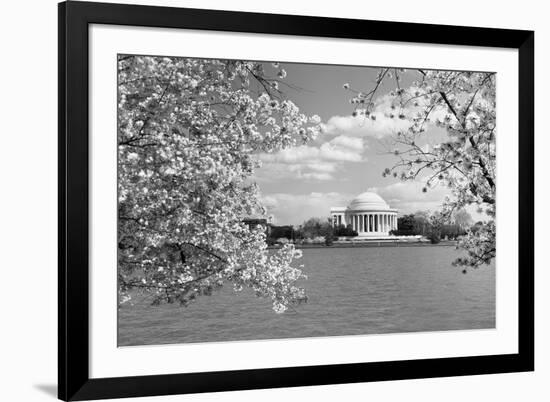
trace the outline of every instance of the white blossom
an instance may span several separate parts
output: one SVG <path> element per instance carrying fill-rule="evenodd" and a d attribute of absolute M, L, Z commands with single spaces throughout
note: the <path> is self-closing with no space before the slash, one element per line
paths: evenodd
<path fill-rule="evenodd" d="M 242 220 L 251 216 L 268 216 L 259 200 L 257 187 L 248 183 L 258 164 L 251 156 L 256 152 L 272 152 L 312 139 L 320 130 L 320 117 L 303 115 L 294 103 L 266 92 L 257 97 L 254 80 L 265 79 L 276 91 L 278 83 L 263 77 L 263 65 L 255 62 L 131 56 L 119 59 L 119 102 L 118 138 L 119 289 L 119 301 L 124 302 L 136 291 L 152 294 L 154 303 L 175 302 L 186 304 L 203 295 L 208 295 L 228 281 L 235 290 L 250 288 L 258 295 L 272 299 L 274 311 L 281 312 L 289 306 L 306 300 L 305 291 L 296 284 L 305 277 L 294 261 L 300 256 L 291 244 L 273 253 L 268 252 L 263 228 L 250 229 Z M 238 76 L 240 81 L 238 87 L 231 84 Z"/>

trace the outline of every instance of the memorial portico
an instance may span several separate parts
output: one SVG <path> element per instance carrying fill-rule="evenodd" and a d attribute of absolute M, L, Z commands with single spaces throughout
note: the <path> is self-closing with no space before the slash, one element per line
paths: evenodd
<path fill-rule="evenodd" d="M 356 231 L 360 237 L 370 237 L 368 236 L 378 237 L 389 236 L 391 230 L 397 229 L 397 210 L 390 208 L 388 204 L 377 194 L 372 192 L 364 192 L 351 201 L 347 207 L 335 207 L 331 208 L 331 214 L 334 228 L 341 225 L 347 226 L 351 225 L 352 229 Z"/>

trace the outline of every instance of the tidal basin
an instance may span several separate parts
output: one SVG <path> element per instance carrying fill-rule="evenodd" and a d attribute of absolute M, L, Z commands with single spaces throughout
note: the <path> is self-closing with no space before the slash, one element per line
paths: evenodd
<path fill-rule="evenodd" d="M 234 292 L 230 284 L 210 296 L 200 297 L 186 308 L 176 305 L 152 306 L 146 301 L 132 305 L 126 304 L 119 309 L 118 346 L 179 343 L 220 342 L 246 340 L 334 336 L 449 330 L 485 329 L 495 328 L 495 265 L 483 266 L 463 274 L 461 268 L 453 267 L 450 262 L 462 253 L 451 246 L 422 246 L 418 247 L 367 247 L 335 248 L 329 247 L 304 249 L 301 261 L 309 280 L 303 282 L 309 298 L 308 302 L 282 314 L 274 313 L 268 300 L 255 297 L 250 291 Z"/>

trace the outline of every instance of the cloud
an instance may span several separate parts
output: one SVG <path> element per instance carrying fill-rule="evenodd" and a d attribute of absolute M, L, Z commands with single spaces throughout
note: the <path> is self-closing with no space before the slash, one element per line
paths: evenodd
<path fill-rule="evenodd" d="M 333 116 L 324 124 L 322 124 L 322 130 L 325 135 L 341 135 L 357 137 L 370 137 L 381 138 L 388 135 L 391 135 L 399 131 L 407 131 L 411 124 L 409 120 L 398 118 L 399 112 L 391 110 L 392 103 L 394 98 L 387 95 L 378 98 L 370 116 L 369 117 L 360 114 L 356 116 L 351 115 L 345 116 Z M 395 115 L 390 118 L 390 114 Z"/>
<path fill-rule="evenodd" d="M 287 164 L 302 163 L 309 161 L 316 161 L 321 160 L 339 162 L 345 161 L 354 162 L 358 162 L 362 160 L 361 154 L 365 147 L 362 139 L 343 136 L 339 136 L 329 141 L 324 143 L 317 147 L 305 145 L 285 149 L 273 154 L 264 153 L 260 155 L 260 159 L 264 162 L 287 163 Z"/>
<path fill-rule="evenodd" d="M 407 214 L 414 213 L 418 211 L 435 211 L 440 210 L 446 196 L 451 196 L 451 191 L 445 186 L 440 184 L 431 188 L 425 193 L 422 190 L 428 177 L 424 177 L 417 181 L 397 182 L 384 187 L 371 187 L 366 191 L 372 191 L 378 193 L 391 207 L 399 210 L 399 214 Z M 475 203 L 464 208 L 472 217 L 474 221 L 482 220 L 483 221 L 488 219 L 487 215 L 477 211 L 478 207 Z"/>
<path fill-rule="evenodd" d="M 276 193 L 263 196 L 259 199 L 267 209 L 269 214 L 273 215 L 273 223 L 277 225 L 282 225 L 289 224 L 297 226 L 306 220 L 313 217 L 324 218 L 328 218 L 330 214 L 330 208 L 334 206 L 346 206 L 353 197 L 351 194 L 344 194 L 333 192 L 322 193 L 318 192 L 313 192 L 308 194 L 300 194 Z"/>
<path fill-rule="evenodd" d="M 442 185 L 438 185 L 428 189 L 426 193 L 421 190 L 425 187 L 425 178 L 414 181 L 397 182 L 383 187 L 372 187 L 367 190 L 378 193 L 392 208 L 397 208 L 400 214 L 405 214 L 428 210 L 433 211 L 440 209 L 445 197 L 451 194 L 449 189 Z"/>
<path fill-rule="evenodd" d="M 341 135 L 335 138 L 328 143 L 323 145 L 327 145 L 331 147 L 339 147 L 346 148 L 352 150 L 362 151 L 365 147 L 364 143 L 361 139 Z"/>
<path fill-rule="evenodd" d="M 388 135 L 391 135 L 399 131 L 407 130 L 410 126 L 410 122 L 396 118 L 390 118 L 381 113 L 375 112 L 376 121 L 361 115 L 355 116 L 332 116 L 326 123 L 322 125 L 322 130 L 325 135 L 342 135 L 360 137 L 370 137 L 381 138 Z"/>
<path fill-rule="evenodd" d="M 303 145 L 282 150 L 272 154 L 264 153 L 257 156 L 263 164 L 262 168 L 258 169 L 256 176 L 257 180 L 270 180 L 274 178 L 294 178 L 310 180 L 330 180 L 334 178 L 333 174 L 340 168 L 343 163 L 355 163 L 364 161 L 363 152 L 366 147 L 362 139 L 343 136 L 338 136 L 329 141 L 324 143 L 319 146 L 313 146 Z"/>
<path fill-rule="evenodd" d="M 395 97 L 388 94 L 378 97 L 373 108 L 372 112 L 369 117 L 359 114 L 356 116 L 351 115 L 345 116 L 336 115 L 329 118 L 326 123 L 322 124 L 322 130 L 325 135 L 341 135 L 359 137 L 367 137 L 382 138 L 386 136 L 392 135 L 400 131 L 407 131 L 411 125 L 411 120 L 426 106 L 427 100 L 421 97 L 416 99 L 415 95 L 421 90 L 415 87 L 409 87 L 404 98 L 414 97 L 414 100 L 407 104 L 405 108 L 401 108 L 398 104 L 395 104 Z M 434 127 L 433 123 L 437 119 L 442 120 L 449 113 L 443 108 L 434 108 L 430 114 L 430 122 L 427 122 L 426 129 Z"/>

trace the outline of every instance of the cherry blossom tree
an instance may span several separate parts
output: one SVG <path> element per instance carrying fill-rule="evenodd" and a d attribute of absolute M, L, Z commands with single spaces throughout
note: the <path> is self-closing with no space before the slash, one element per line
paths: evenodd
<path fill-rule="evenodd" d="M 275 312 L 284 312 L 290 305 L 306 301 L 306 294 L 297 282 L 305 277 L 296 261 L 301 254 L 289 243 L 273 254 L 266 249 L 265 227 L 250 227 L 242 221 L 249 216 L 266 217 L 266 211 L 258 200 L 258 188 L 250 179 L 258 165 L 253 154 L 260 152 L 272 152 L 308 141 L 318 133 L 320 120 L 317 116 L 306 117 L 291 100 L 285 99 L 279 85 L 284 85 L 285 71 L 280 65 L 240 61 L 121 55 L 118 60 L 118 276 L 120 304 L 129 301 L 137 293 L 144 293 L 151 297 L 153 303 L 179 303 L 185 305 L 202 295 L 209 295 L 224 284 L 231 284 L 236 291 L 248 287 L 258 296 L 270 298 Z"/>
<path fill-rule="evenodd" d="M 424 192 L 439 184 L 448 186 L 452 195 L 445 200 L 442 207 L 432 218 L 434 223 L 449 220 L 454 212 L 473 205 L 488 218 L 477 231 L 469 231 L 460 241 L 459 246 L 467 251 L 467 256 L 456 259 L 455 264 L 466 268 L 489 264 L 496 254 L 495 208 L 496 183 L 495 172 L 496 98 L 496 78 L 493 72 L 432 71 L 419 69 L 411 71 L 393 68 L 384 68 L 379 71 L 373 86 L 366 92 L 359 91 L 344 83 L 344 89 L 353 92 L 351 103 L 355 105 L 354 116 L 374 120 L 382 113 L 385 118 L 405 121 L 407 129 L 394 132 L 391 141 L 392 151 L 398 162 L 384 170 L 383 175 L 396 177 L 402 180 L 421 180 L 425 181 Z M 436 127 L 443 129 L 446 135 L 442 141 L 432 145 L 427 139 L 427 133 Z M 378 96 L 382 85 L 393 86 L 386 103 L 382 105 Z M 404 74 L 414 79 L 411 85 L 402 85 Z M 380 111 L 381 106 L 387 106 L 385 110 Z"/>

